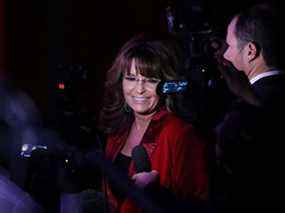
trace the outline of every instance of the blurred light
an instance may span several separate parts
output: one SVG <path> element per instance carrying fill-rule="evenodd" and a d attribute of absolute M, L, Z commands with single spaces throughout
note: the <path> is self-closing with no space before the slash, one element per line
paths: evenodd
<path fill-rule="evenodd" d="M 58 86 L 58 89 L 64 90 L 65 88 L 65 84 L 63 83 L 58 83 L 57 88 Z"/>
<path fill-rule="evenodd" d="M 21 151 L 23 151 L 24 152 L 28 150 L 28 145 L 26 144 L 24 144 L 21 149 Z"/>

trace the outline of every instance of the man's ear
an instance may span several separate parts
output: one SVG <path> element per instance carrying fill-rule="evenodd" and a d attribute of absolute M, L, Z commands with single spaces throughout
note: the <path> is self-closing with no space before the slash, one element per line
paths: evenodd
<path fill-rule="evenodd" d="M 254 43 L 254 42 L 250 42 L 247 44 L 248 56 L 249 61 L 251 61 L 257 58 L 260 54 L 260 49 L 257 44 Z"/>

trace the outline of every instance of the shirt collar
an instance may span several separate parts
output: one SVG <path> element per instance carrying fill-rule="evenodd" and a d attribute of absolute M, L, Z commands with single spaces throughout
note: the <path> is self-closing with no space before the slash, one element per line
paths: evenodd
<path fill-rule="evenodd" d="M 255 83 L 257 81 L 261 79 L 269 76 L 278 75 L 282 72 L 278 70 L 272 70 L 270 71 L 264 72 L 255 76 L 254 78 L 250 79 L 250 83 L 251 85 Z"/>

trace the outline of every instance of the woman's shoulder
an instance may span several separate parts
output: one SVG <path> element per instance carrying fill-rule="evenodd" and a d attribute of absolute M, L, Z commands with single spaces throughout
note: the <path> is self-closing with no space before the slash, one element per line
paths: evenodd
<path fill-rule="evenodd" d="M 169 125 L 170 127 L 172 126 L 187 127 L 191 127 L 192 129 L 193 125 L 189 122 L 185 121 L 184 119 L 180 117 L 176 114 L 172 112 L 169 112 L 165 117 L 165 124 Z"/>
<path fill-rule="evenodd" d="M 163 121 L 163 125 L 161 133 L 161 136 L 165 139 L 167 138 L 173 140 L 171 139 L 178 141 L 188 141 L 192 143 L 196 142 L 204 144 L 207 141 L 213 140 L 210 133 L 206 131 L 204 131 L 198 127 L 186 121 L 175 114 L 170 112 L 166 117 L 165 115 L 165 120 Z"/>
<path fill-rule="evenodd" d="M 175 134 L 173 135 L 183 134 L 187 133 L 188 134 L 196 130 L 195 129 L 195 128 L 191 123 L 187 122 L 175 114 L 176 113 L 169 112 L 165 117 L 162 122 L 163 127 L 162 130 L 164 132 L 168 134 Z"/>

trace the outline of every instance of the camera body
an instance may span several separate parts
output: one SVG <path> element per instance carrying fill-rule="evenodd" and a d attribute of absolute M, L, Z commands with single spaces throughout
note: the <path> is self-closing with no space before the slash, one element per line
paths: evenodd
<path fill-rule="evenodd" d="M 182 0 L 176 2 L 174 6 L 166 8 L 166 15 L 168 23 L 168 31 L 176 38 L 178 45 L 182 51 L 182 59 L 180 64 L 182 64 L 179 71 L 189 83 L 188 88 L 184 93 L 185 100 L 183 104 L 183 116 L 188 120 L 197 124 L 211 128 L 215 126 L 227 108 L 232 99 L 232 96 L 223 78 L 218 65 L 220 57 L 223 57 L 223 52 L 225 48 L 224 30 L 222 26 L 214 26 L 211 22 L 209 15 L 211 11 L 206 11 L 206 8 L 202 1 L 191 0 L 191 1 Z"/>
<path fill-rule="evenodd" d="M 43 145 L 39 145 L 27 144 L 23 144 L 21 148 L 20 156 L 24 158 L 30 158 L 32 154 L 33 151 L 38 150 L 47 150 L 48 148 L 47 146 Z"/>

